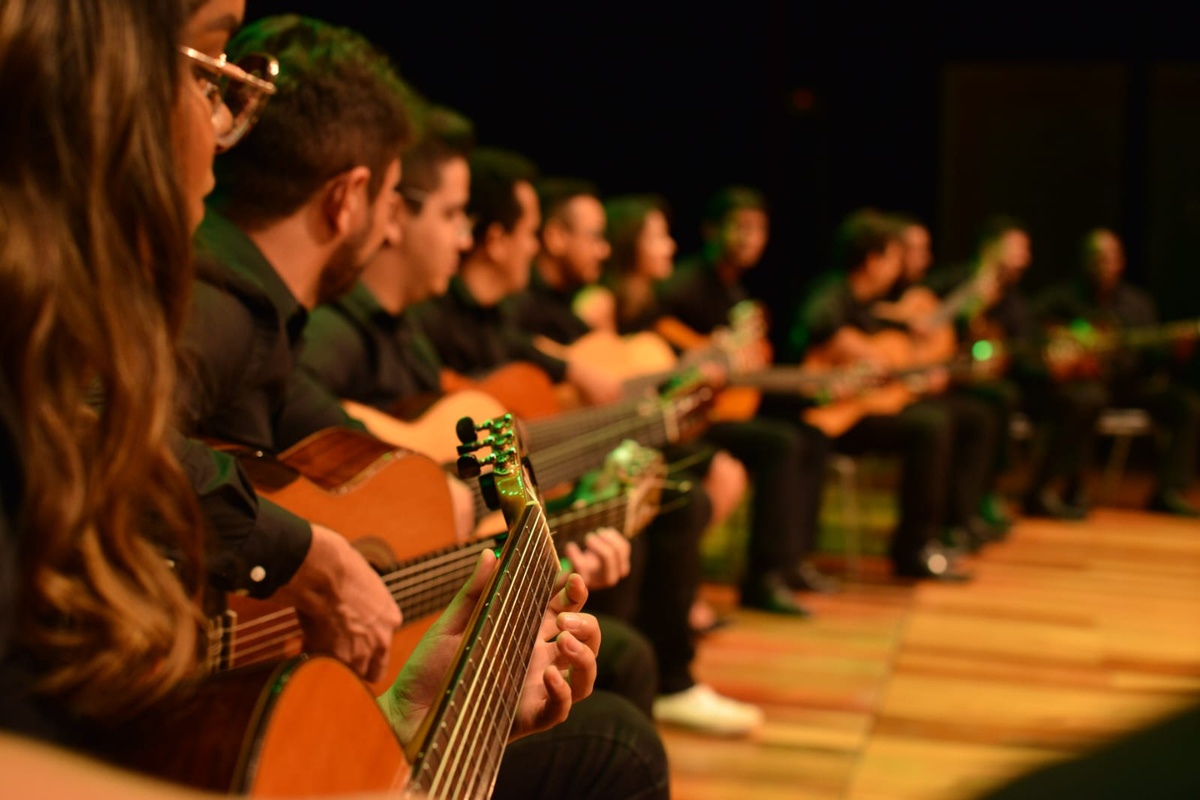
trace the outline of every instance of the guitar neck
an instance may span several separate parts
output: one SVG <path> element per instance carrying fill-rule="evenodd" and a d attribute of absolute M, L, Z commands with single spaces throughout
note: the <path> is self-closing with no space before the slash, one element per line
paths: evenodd
<path fill-rule="evenodd" d="M 490 795 L 515 717 L 527 667 L 559 567 L 544 513 L 536 502 L 529 502 L 512 528 L 493 575 L 467 627 L 464 644 L 443 685 L 442 702 L 432 709 L 410 748 L 413 766 L 410 788 L 430 798 L 485 800 Z"/>
<path fill-rule="evenodd" d="M 1157 326 L 1125 329 L 1119 332 L 1113 339 L 1109 349 L 1150 347 L 1182 340 L 1200 337 L 1200 320 L 1188 320 Z"/>
<path fill-rule="evenodd" d="M 491 536 L 444 548 L 396 564 L 380 576 L 403 612 L 403 626 L 444 610 L 472 573 L 482 550 L 500 547 L 503 536 Z M 294 608 L 286 607 L 253 619 L 241 620 L 235 612 L 227 611 L 209 620 L 209 644 L 206 659 L 207 670 L 212 673 L 275 659 L 283 643 L 303 635 Z"/>

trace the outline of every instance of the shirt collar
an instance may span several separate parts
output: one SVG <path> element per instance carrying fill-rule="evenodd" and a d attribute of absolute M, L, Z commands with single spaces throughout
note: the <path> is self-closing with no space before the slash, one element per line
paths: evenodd
<path fill-rule="evenodd" d="M 195 241 L 198 254 L 209 257 L 210 265 L 227 272 L 253 285 L 271 304 L 287 327 L 290 335 L 294 328 L 302 329 L 308 313 L 295 297 L 274 268 L 255 244 L 236 224 L 209 207 L 195 237 Z"/>
<path fill-rule="evenodd" d="M 401 319 L 401 315 L 393 314 L 383 308 L 376 297 L 362 281 L 357 281 L 349 291 L 334 303 L 353 318 L 363 323 L 373 323 L 389 330 L 394 329 Z"/>

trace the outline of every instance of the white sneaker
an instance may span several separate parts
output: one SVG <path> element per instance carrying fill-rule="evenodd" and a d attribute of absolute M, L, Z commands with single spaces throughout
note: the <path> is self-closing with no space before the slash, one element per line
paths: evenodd
<path fill-rule="evenodd" d="M 764 714 L 759 707 L 722 696 L 705 684 L 697 684 L 687 690 L 672 694 L 658 696 L 653 703 L 653 715 L 656 722 L 689 728 L 699 732 L 727 736 L 735 736 L 747 734 L 763 722 Z"/>

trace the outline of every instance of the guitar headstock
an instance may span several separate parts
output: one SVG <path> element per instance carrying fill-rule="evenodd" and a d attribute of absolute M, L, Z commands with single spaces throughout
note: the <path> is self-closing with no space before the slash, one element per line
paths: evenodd
<path fill-rule="evenodd" d="M 708 413 L 714 403 L 715 393 L 711 386 L 699 370 L 693 369 L 672 378 L 660 388 L 660 401 L 663 407 L 664 419 L 667 425 L 668 441 L 675 443 L 686 440 L 700 434 L 709 424 Z"/>
<path fill-rule="evenodd" d="M 469 417 L 460 418 L 456 426 L 456 433 L 462 444 L 458 446 L 457 470 L 462 479 L 479 478 L 488 507 L 501 509 L 507 522 L 511 524 L 519 517 L 523 509 L 531 502 L 539 502 L 531 471 L 512 414 L 506 415 L 477 424 Z M 483 450 L 489 451 L 485 456 L 474 455 Z M 491 467 L 486 473 L 484 467 Z"/>

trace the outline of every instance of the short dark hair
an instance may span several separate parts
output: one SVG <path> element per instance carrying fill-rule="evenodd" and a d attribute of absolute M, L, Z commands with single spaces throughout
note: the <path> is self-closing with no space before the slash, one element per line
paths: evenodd
<path fill-rule="evenodd" d="M 1012 216 L 998 214 L 986 218 L 977 231 L 976 244 L 976 252 L 982 251 L 986 247 L 999 239 L 1008 232 L 1015 230 L 1028 234 L 1028 227 L 1020 220 Z"/>
<path fill-rule="evenodd" d="M 874 209 L 867 208 L 855 211 L 845 218 L 835 232 L 832 255 L 834 266 L 847 272 L 854 272 L 866 262 L 869 256 L 884 252 L 891 243 L 899 240 L 901 229 L 892 218 Z"/>
<path fill-rule="evenodd" d="M 241 226 L 258 227 L 293 213 L 312 197 L 328 179 L 361 164 L 372 171 L 367 191 L 372 199 L 378 195 L 386 169 L 414 135 L 410 107 L 415 104 L 412 93 L 391 67 L 386 57 L 358 33 L 299 15 L 267 17 L 243 28 L 230 42 L 226 53 L 232 61 L 254 51 L 273 54 L 281 64 L 275 92 L 254 129 L 238 147 L 216 158 L 217 187 L 213 197 L 213 204 Z"/>
<path fill-rule="evenodd" d="M 909 228 L 919 227 L 928 230 L 928 226 L 923 220 L 912 214 L 905 212 L 891 212 L 889 215 L 897 229 L 901 233 Z"/>
<path fill-rule="evenodd" d="M 537 169 L 533 163 L 519 154 L 494 148 L 478 148 L 472 154 L 469 161 L 471 173 L 468 212 L 474 218 L 473 233 L 476 246 L 482 245 L 488 228 L 493 224 L 499 224 L 503 230 L 511 232 L 523 213 L 515 193 L 515 186 L 521 182 L 535 183 L 537 176 Z"/>
<path fill-rule="evenodd" d="M 616 277 L 632 272 L 635 266 L 637 242 L 651 213 L 657 211 L 669 217 L 669 209 L 664 199 L 660 196 L 652 194 L 622 196 L 610 199 L 604 203 L 607 219 L 607 237 L 611 247 L 611 254 L 607 264 L 608 271 Z"/>
<path fill-rule="evenodd" d="M 440 168 L 447 162 L 455 158 L 468 159 L 475 142 L 474 126 L 469 119 L 446 107 L 434 106 L 428 109 L 424 118 L 420 137 L 416 144 L 406 150 L 402 157 L 402 189 L 417 190 L 412 194 L 434 192 L 440 187 L 441 179 Z M 404 199 L 412 205 L 420 202 L 406 194 Z"/>
<path fill-rule="evenodd" d="M 709 201 L 705 208 L 703 222 L 708 225 L 720 226 L 729 214 L 739 210 L 757 210 L 769 214 L 768 204 L 763 193 L 756 189 L 744 186 L 727 186 L 718 191 Z"/>
<path fill-rule="evenodd" d="M 564 220 L 564 208 L 576 197 L 591 197 L 599 199 L 599 191 L 595 184 L 584 179 L 572 177 L 552 176 L 538 181 L 535 187 L 539 198 L 543 225 L 551 219 Z"/>

